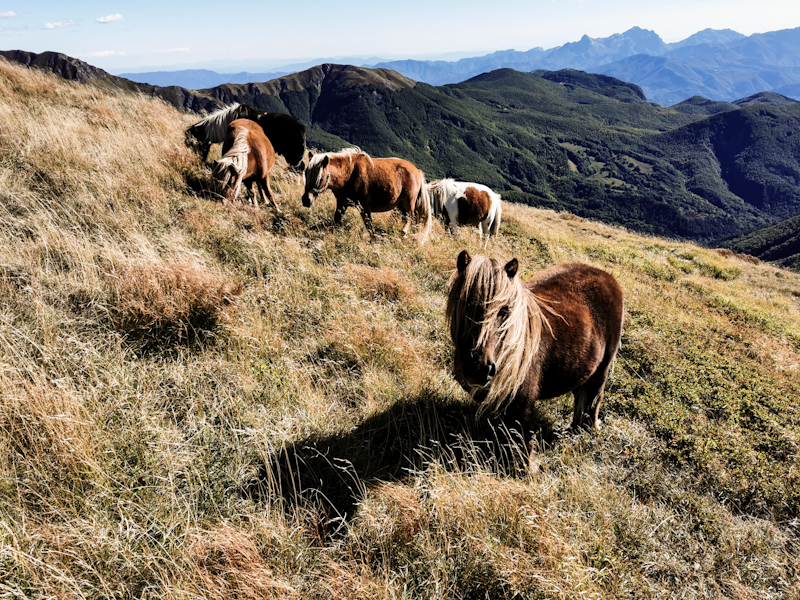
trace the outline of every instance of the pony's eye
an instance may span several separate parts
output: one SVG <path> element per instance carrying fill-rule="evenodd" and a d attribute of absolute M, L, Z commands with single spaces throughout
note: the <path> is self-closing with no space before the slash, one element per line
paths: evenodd
<path fill-rule="evenodd" d="M 502 307 L 498 312 L 498 317 L 501 319 L 505 320 L 508 316 L 509 312 L 509 308 L 507 307 Z"/>

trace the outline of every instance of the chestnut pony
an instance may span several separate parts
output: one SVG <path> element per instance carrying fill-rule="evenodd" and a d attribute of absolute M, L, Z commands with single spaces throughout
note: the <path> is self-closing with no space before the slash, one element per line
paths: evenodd
<path fill-rule="evenodd" d="M 505 413 L 521 424 L 526 441 L 530 442 L 536 400 L 553 398 L 572 392 L 575 401 L 571 429 L 597 428 L 599 409 L 609 371 L 620 346 L 624 308 L 622 290 L 613 276 L 589 265 L 569 263 L 548 268 L 524 282 L 520 281 L 517 258 L 504 265 L 496 259 L 482 256 L 471 257 L 465 250 L 457 257 L 457 270 L 450 280 L 446 310 L 446 317 L 455 348 L 453 373 L 457 381 L 480 405 L 478 414 Z"/>
<path fill-rule="evenodd" d="M 435 216 L 440 216 L 444 218 L 445 224 L 453 235 L 457 235 L 457 226 L 476 226 L 481 239 L 486 236 L 484 247 L 488 245 L 489 239 L 497 236 L 501 222 L 502 208 L 500 196 L 485 185 L 474 183 L 460 182 L 447 178 L 429 184 L 429 192 Z"/>
<path fill-rule="evenodd" d="M 430 231 L 431 225 L 430 203 L 424 173 L 409 162 L 398 158 L 372 158 L 357 148 L 349 148 L 336 153 L 317 154 L 312 156 L 305 170 L 305 191 L 302 197 L 303 206 L 311 207 L 315 199 L 324 191 L 330 189 L 336 198 L 337 206 L 334 215 L 334 223 L 340 223 L 344 213 L 349 206 L 357 206 L 373 241 L 375 235 L 371 216 L 373 212 L 383 212 L 398 208 L 406 217 L 406 223 L 403 229 L 403 237 L 407 236 L 413 219 L 423 221 L 419 240 L 424 243 Z"/>
<path fill-rule="evenodd" d="M 275 152 L 270 141 L 257 123 L 248 119 L 237 119 L 228 126 L 222 149 L 223 157 L 217 161 L 212 173 L 213 178 L 218 184 L 223 195 L 223 204 L 235 200 L 243 183 L 252 194 L 254 205 L 258 206 L 256 190 L 252 187 L 254 182 L 277 213 L 281 213 L 274 199 L 269 183 L 269 174 L 275 162 Z"/>
<path fill-rule="evenodd" d="M 271 142 L 276 153 L 282 155 L 290 166 L 298 170 L 306 153 L 306 135 L 305 126 L 287 114 L 261 111 L 251 106 L 235 103 L 229 106 L 221 108 L 187 129 L 185 135 L 187 145 L 197 150 L 204 162 L 207 158 L 212 144 L 224 142 L 228 125 L 236 119 L 246 118 L 257 122 Z"/>

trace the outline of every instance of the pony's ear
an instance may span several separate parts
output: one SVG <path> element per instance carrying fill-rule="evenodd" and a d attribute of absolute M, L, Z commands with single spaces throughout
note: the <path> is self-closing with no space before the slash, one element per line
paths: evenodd
<path fill-rule="evenodd" d="M 507 275 L 509 279 L 513 279 L 517 275 L 518 269 L 518 261 L 515 257 L 506 264 L 504 268 Z"/>
<path fill-rule="evenodd" d="M 466 268 L 471 262 L 471 257 L 466 250 L 462 250 L 457 259 L 457 268 L 459 273 L 463 273 Z"/>
<path fill-rule="evenodd" d="M 325 155 L 321 162 L 321 166 L 324 168 L 325 167 L 329 164 L 329 156 Z"/>

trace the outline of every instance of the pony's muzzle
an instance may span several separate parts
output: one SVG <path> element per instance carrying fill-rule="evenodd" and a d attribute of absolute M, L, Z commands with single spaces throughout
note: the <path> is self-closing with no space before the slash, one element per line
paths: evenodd
<path fill-rule="evenodd" d="M 314 199 L 312 195 L 308 194 L 304 194 L 301 199 L 303 207 L 309 208 L 312 206 Z"/>
<path fill-rule="evenodd" d="M 487 386 L 497 373 L 497 368 L 495 363 L 491 360 L 487 360 L 473 353 L 470 358 L 469 378 L 472 384 L 483 387 Z"/>

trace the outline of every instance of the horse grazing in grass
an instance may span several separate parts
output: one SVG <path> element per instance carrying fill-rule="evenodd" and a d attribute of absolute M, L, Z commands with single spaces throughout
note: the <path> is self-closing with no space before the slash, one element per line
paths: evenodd
<path fill-rule="evenodd" d="M 453 373 L 457 381 L 480 404 L 479 414 L 504 413 L 520 423 L 527 443 L 531 442 L 535 402 L 572 392 L 575 401 L 571 429 L 597 428 L 599 409 L 609 371 L 620 346 L 623 317 L 623 293 L 615 278 L 602 270 L 583 264 L 562 264 L 541 271 L 525 282 L 519 280 L 517 258 L 504 265 L 498 260 L 482 256 L 471 257 L 465 250 L 457 257 L 457 270 L 450 280 L 446 310 L 446 317 L 455 349 Z M 530 464 L 532 470 L 536 469 L 532 450 Z"/>
<path fill-rule="evenodd" d="M 444 218 L 445 224 L 453 235 L 457 235 L 457 226 L 476 226 L 480 237 L 486 236 L 484 247 L 488 246 L 489 238 L 496 238 L 500 227 L 502 213 L 501 196 L 484 185 L 475 183 L 459 182 L 449 178 L 429 183 L 429 192 L 435 216 Z"/>
<path fill-rule="evenodd" d="M 207 160 L 211 145 L 224 141 L 228 125 L 235 120 L 243 118 L 249 119 L 259 124 L 272 144 L 275 152 L 283 156 L 289 165 L 298 170 L 303 161 L 306 149 L 306 135 L 305 126 L 287 114 L 260 111 L 252 106 L 235 103 L 229 106 L 221 108 L 187 129 L 185 135 L 187 145 L 197 150 L 204 161 Z"/>
<path fill-rule="evenodd" d="M 409 162 L 398 158 L 372 158 L 357 148 L 349 148 L 336 153 L 317 154 L 312 156 L 305 170 L 305 191 L 302 197 L 303 206 L 311 207 L 315 199 L 328 188 L 332 191 L 338 203 L 333 217 L 336 224 L 340 223 L 344 213 L 349 206 L 356 206 L 360 211 L 365 224 L 373 241 L 375 235 L 371 216 L 373 212 L 383 212 L 398 208 L 406 217 L 406 223 L 403 229 L 403 237 L 407 236 L 413 219 L 423 222 L 419 239 L 423 244 L 430 232 L 431 220 L 430 202 L 424 173 Z"/>
<path fill-rule="evenodd" d="M 270 141 L 257 123 L 248 119 L 236 119 L 228 127 L 222 150 L 224 155 L 217 161 L 212 173 L 214 179 L 218 184 L 223 195 L 223 203 L 236 200 L 242 183 L 252 192 L 254 205 L 258 206 L 257 195 L 252 183 L 256 183 L 262 194 L 273 207 L 277 213 L 281 213 L 274 199 L 269 183 L 269 174 L 275 162 L 275 152 Z"/>

